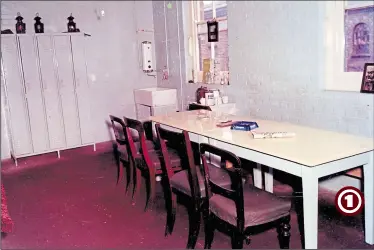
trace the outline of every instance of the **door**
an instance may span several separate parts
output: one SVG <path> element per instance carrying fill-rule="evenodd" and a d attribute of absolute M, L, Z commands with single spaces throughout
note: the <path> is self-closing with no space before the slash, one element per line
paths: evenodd
<path fill-rule="evenodd" d="M 81 145 L 80 125 L 75 87 L 72 56 L 70 36 L 54 36 L 54 41 L 55 55 L 57 66 L 57 73 L 59 85 L 59 92 L 61 97 L 62 109 L 65 131 L 66 141 L 67 147 L 71 147 Z"/>
<path fill-rule="evenodd" d="M 87 72 L 85 54 L 85 37 L 80 35 L 70 35 L 72 50 L 73 60 L 75 80 L 78 103 L 81 132 L 82 143 L 85 144 L 94 143 L 94 138 L 93 129 L 91 117 L 90 92 L 87 76 Z"/>
<path fill-rule="evenodd" d="M 4 77 L 3 82 L 9 108 L 9 114 L 8 112 L 9 121 L 8 125 L 10 126 L 12 146 L 13 146 L 14 156 L 32 153 L 33 149 L 29 123 L 29 119 L 26 98 L 26 90 L 23 84 L 22 74 L 16 35 L 11 35 L 5 36 L 1 35 L 1 52 L 2 68 Z"/>
<path fill-rule="evenodd" d="M 37 36 L 36 35 L 38 48 L 40 68 L 41 81 L 42 85 L 45 103 L 47 120 L 50 145 L 50 149 L 57 149 L 65 147 L 66 143 L 65 138 L 65 133 L 63 124 L 61 103 L 58 84 L 56 75 L 57 75 L 55 62 L 54 57 L 54 50 L 51 36 L 45 35 Z"/>
<path fill-rule="evenodd" d="M 26 96 L 28 107 L 30 123 L 32 142 L 35 153 L 46 151 L 49 149 L 48 127 L 45 112 L 44 100 L 41 85 L 39 71 L 39 67 L 35 37 L 27 35 L 28 36 L 19 36 L 18 38 L 22 61 L 22 66 L 24 79 L 24 83 L 26 91 Z"/>

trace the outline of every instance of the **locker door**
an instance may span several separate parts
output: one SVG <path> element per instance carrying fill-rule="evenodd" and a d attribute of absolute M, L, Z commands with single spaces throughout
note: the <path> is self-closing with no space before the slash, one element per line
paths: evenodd
<path fill-rule="evenodd" d="M 22 76 L 22 72 L 20 66 L 19 50 L 18 49 L 16 36 L 1 36 L 1 51 L 2 67 L 4 78 L 4 88 L 6 92 L 9 109 L 9 116 L 10 120 L 9 123 L 12 139 L 14 154 L 16 155 L 28 154 L 33 152 L 27 106 L 25 94 L 26 89 L 24 88 Z"/>
<path fill-rule="evenodd" d="M 49 145 L 48 130 L 45 112 L 44 100 L 41 87 L 37 54 L 35 36 L 19 36 L 18 38 L 22 61 L 22 65 L 24 77 L 24 81 L 25 87 L 27 91 L 27 100 L 29 111 L 31 133 L 34 152 L 41 152 L 45 151 L 49 149 Z"/>
<path fill-rule="evenodd" d="M 74 72 L 75 76 L 76 90 L 78 102 L 79 114 L 81 131 L 82 141 L 83 144 L 94 143 L 94 138 L 91 119 L 90 94 L 90 89 L 88 84 L 86 64 L 85 55 L 85 48 L 84 43 L 85 37 L 72 35 L 71 40 L 73 58 Z"/>
<path fill-rule="evenodd" d="M 70 36 L 55 36 L 54 38 L 55 56 L 57 64 L 58 79 L 59 83 L 61 100 L 62 104 L 63 117 L 65 129 L 66 142 L 68 147 L 77 146 L 81 144 L 79 117 L 75 89 L 73 66 L 71 48 L 70 40 Z"/>
<path fill-rule="evenodd" d="M 56 149 L 65 147 L 66 143 L 62 115 L 61 102 L 59 94 L 58 81 L 57 83 L 56 77 L 54 55 L 52 40 L 50 36 L 46 36 L 37 36 L 37 41 L 39 57 L 41 79 L 45 103 L 47 120 L 50 144 L 50 149 Z"/>

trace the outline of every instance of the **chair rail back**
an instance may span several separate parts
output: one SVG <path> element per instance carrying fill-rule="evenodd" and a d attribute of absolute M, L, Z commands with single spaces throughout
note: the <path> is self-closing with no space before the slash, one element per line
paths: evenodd
<path fill-rule="evenodd" d="M 243 190 L 242 175 L 241 162 L 239 158 L 234 154 L 230 152 L 208 144 L 202 143 L 200 146 L 200 154 L 202 159 L 204 179 L 205 181 L 206 197 L 210 197 L 214 194 L 220 195 L 225 197 L 234 201 L 236 206 L 237 219 L 238 227 L 242 228 L 244 225 L 244 205 Z M 221 157 L 220 167 L 228 172 L 232 184 L 230 189 L 228 189 L 219 185 L 210 179 L 208 166 L 207 161 L 206 153 L 210 153 Z"/>
<path fill-rule="evenodd" d="M 123 120 L 120 118 L 113 115 L 109 115 L 109 117 L 111 121 L 112 126 L 115 137 L 115 140 L 120 144 L 125 144 L 126 142 L 125 138 L 126 138 L 125 132 L 126 126 Z M 121 136 L 122 135 L 124 136 Z"/>
<path fill-rule="evenodd" d="M 196 165 L 194 163 L 194 158 L 191 144 L 189 136 L 187 131 L 177 132 L 165 129 L 160 126 L 160 124 L 156 124 L 155 126 L 165 164 L 164 165 L 166 169 L 164 171 L 167 175 L 169 184 L 170 186 L 170 180 L 175 172 L 172 169 L 171 163 L 168 150 L 168 147 L 176 149 L 180 152 L 180 155 L 182 163 L 182 167 L 188 171 L 188 179 L 191 191 L 191 195 L 193 199 L 199 199 L 201 196 L 200 189 L 198 181 Z"/>
<path fill-rule="evenodd" d="M 135 119 L 124 117 L 124 122 L 126 125 L 126 131 L 125 135 L 128 142 L 128 146 L 130 154 L 133 160 L 137 159 L 141 159 L 143 157 L 147 157 L 149 158 L 147 145 L 146 144 L 146 137 L 144 129 L 143 124 L 142 122 Z M 135 141 L 133 136 L 133 132 L 138 135 L 140 146 L 139 153 L 137 150 L 135 145 Z"/>

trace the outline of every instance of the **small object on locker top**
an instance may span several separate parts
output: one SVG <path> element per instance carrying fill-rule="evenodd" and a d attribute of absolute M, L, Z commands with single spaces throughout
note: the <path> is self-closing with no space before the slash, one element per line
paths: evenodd
<path fill-rule="evenodd" d="M 36 13 L 36 17 L 34 18 L 35 22 L 34 27 L 35 33 L 44 33 L 44 24 L 39 20 L 41 20 L 41 16 L 40 18 L 39 13 Z"/>
<path fill-rule="evenodd" d="M 24 19 L 21 15 L 19 11 L 17 14 L 17 16 L 15 20 L 17 20 L 17 22 L 15 26 L 16 28 L 16 33 L 18 34 L 22 34 L 26 33 L 26 25 L 22 20 Z"/>
<path fill-rule="evenodd" d="M 250 131 L 255 129 L 259 127 L 257 123 L 256 122 L 246 121 L 237 121 L 231 125 L 231 129 L 233 130 Z"/>
<path fill-rule="evenodd" d="M 267 132 L 255 131 L 251 131 L 252 134 L 254 139 L 260 139 L 277 138 L 291 138 L 296 136 L 296 134 L 292 132 Z"/>
<path fill-rule="evenodd" d="M 68 21 L 67 26 L 68 32 L 78 32 L 76 27 L 76 23 L 72 20 L 76 19 L 72 16 L 72 12 L 69 17 L 67 19 Z"/>

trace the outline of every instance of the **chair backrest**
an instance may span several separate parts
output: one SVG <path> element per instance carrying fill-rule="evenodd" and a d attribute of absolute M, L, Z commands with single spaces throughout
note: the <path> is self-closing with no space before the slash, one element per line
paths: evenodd
<path fill-rule="evenodd" d="M 142 122 L 137 120 L 125 117 L 124 118 L 124 122 L 126 125 L 126 134 L 125 132 L 126 139 L 128 143 L 128 149 L 130 153 L 130 157 L 134 160 L 136 159 L 140 159 L 143 157 L 149 158 L 147 145 L 146 144 L 146 137 L 144 129 L 143 124 Z M 135 145 L 135 141 L 138 141 L 138 139 L 140 143 L 140 147 L 139 152 L 137 149 Z M 138 136 L 135 140 L 134 135 L 134 134 Z"/>
<path fill-rule="evenodd" d="M 206 110 L 211 111 L 211 108 L 208 106 L 203 105 L 194 103 L 190 103 L 188 109 L 189 111 L 196 110 Z"/>
<path fill-rule="evenodd" d="M 199 199 L 201 196 L 198 180 L 197 173 L 198 170 L 195 165 L 194 160 L 193 152 L 189 136 L 187 131 L 177 132 L 165 129 L 160 126 L 160 124 L 156 124 L 155 126 L 161 149 L 164 160 L 164 171 L 167 175 L 167 180 L 170 186 L 170 180 L 174 173 L 172 167 L 168 150 L 168 147 L 178 150 L 181 161 L 182 167 L 188 171 L 188 179 L 190 187 L 191 193 L 191 197 L 194 199 Z"/>
<path fill-rule="evenodd" d="M 200 153 L 202 161 L 203 167 L 203 172 L 205 181 L 206 193 L 206 197 L 210 197 L 214 194 L 218 194 L 234 201 L 236 205 L 236 209 L 237 217 L 238 227 L 244 227 L 238 223 L 243 223 L 244 219 L 244 204 L 243 193 L 242 174 L 241 163 L 239 158 L 234 154 L 230 152 L 216 147 L 205 143 L 201 143 L 200 146 Z M 221 158 L 220 167 L 226 171 L 227 171 L 230 177 L 232 185 L 230 190 L 216 183 L 211 179 L 210 179 L 206 153 L 210 153 L 218 156 Z"/>
<path fill-rule="evenodd" d="M 121 144 L 125 144 L 126 143 L 125 130 L 126 127 L 124 122 L 121 118 L 111 115 L 109 115 L 112 125 L 112 126 L 117 143 Z"/>

